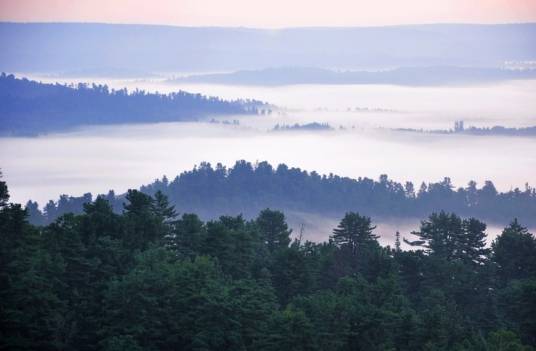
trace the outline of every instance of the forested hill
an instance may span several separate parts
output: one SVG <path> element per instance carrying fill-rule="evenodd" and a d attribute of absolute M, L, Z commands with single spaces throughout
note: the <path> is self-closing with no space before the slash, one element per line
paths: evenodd
<path fill-rule="evenodd" d="M 231 114 L 255 114 L 266 104 L 253 100 L 243 100 L 227 101 L 216 98 L 181 91 L 167 95 L 136 90 L 130 93 L 125 89 L 116 90 L 110 89 L 105 85 L 94 85 L 81 84 L 70 86 L 58 84 L 46 84 L 19 78 L 4 73 L 0 74 L 0 134 L 33 134 L 86 125 L 151 122 L 192 121 L 202 117 Z"/>
<path fill-rule="evenodd" d="M 139 189 L 143 192 L 151 195 L 159 191 L 165 194 L 180 213 L 193 212 L 204 218 L 214 218 L 222 214 L 235 215 L 242 213 L 249 219 L 266 207 L 284 210 L 318 214 L 326 216 L 339 216 L 347 210 L 358 211 L 369 216 L 395 218 L 422 217 L 434 211 L 452 211 L 464 216 L 473 216 L 502 226 L 516 217 L 526 225 L 536 226 L 536 190 L 528 186 L 523 190 L 515 189 L 504 193 L 498 192 L 492 182 L 488 181 L 480 187 L 473 181 L 466 186 L 455 188 L 448 177 L 437 183 L 415 185 L 411 182 L 401 183 L 394 181 L 383 175 L 377 180 L 366 178 L 353 179 L 334 175 L 322 175 L 281 164 L 275 168 L 265 161 L 255 164 L 239 160 L 233 167 L 227 168 L 220 165 L 213 167 L 205 162 L 192 170 L 183 173 L 171 180 L 165 177 Z M 40 213 L 35 202 L 28 203 L 31 221 L 35 223 L 48 223 L 60 215 L 69 212 L 82 213 L 83 203 L 92 201 L 91 193 L 81 197 L 62 196 L 57 202 L 51 201 L 44 206 L 44 213 Z M 117 212 L 122 212 L 124 196 L 117 196 L 111 192 L 105 196 L 113 205 Z"/>
<path fill-rule="evenodd" d="M 36 227 L 27 223 L 27 213 L 17 204 L 9 204 L 8 188 L 0 180 L 0 350 L 92 350 L 277 351 L 431 351 L 533 351 L 536 344 L 536 239 L 519 221 L 513 220 L 493 242 L 490 247 L 486 247 L 486 224 L 478 220 L 443 212 L 427 215 L 410 239 L 416 251 L 403 251 L 398 239 L 393 247 L 380 246 L 373 219 L 354 212 L 347 212 L 330 234 L 330 241 L 317 243 L 293 240 L 283 212 L 265 209 L 249 221 L 239 216 L 223 216 L 204 223 L 195 213 L 178 216 L 163 194 L 158 191 L 153 198 L 136 190 L 128 190 L 124 212 L 116 215 L 104 197 L 85 205 L 81 215 L 66 214 L 48 226 Z"/>

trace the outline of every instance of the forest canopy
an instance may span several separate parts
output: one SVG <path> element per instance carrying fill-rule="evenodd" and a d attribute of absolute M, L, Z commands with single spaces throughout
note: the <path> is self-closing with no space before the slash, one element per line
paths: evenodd
<path fill-rule="evenodd" d="M 297 211 L 335 217 L 346 211 L 355 211 L 378 218 L 421 218 L 432 212 L 446 211 L 474 217 L 496 224 L 503 225 L 516 217 L 529 226 L 536 226 L 536 190 L 528 185 L 522 190 L 517 188 L 506 192 L 499 192 L 491 181 L 487 181 L 480 187 L 473 180 L 464 187 L 456 187 L 448 177 L 436 183 L 424 183 L 417 185 L 410 182 L 402 183 L 389 179 L 387 175 L 381 175 L 378 180 L 363 178 L 353 179 L 332 174 L 324 175 L 281 164 L 275 167 L 266 162 L 250 163 L 243 160 L 228 168 L 218 163 L 214 168 L 210 163 L 202 163 L 192 170 L 183 172 L 170 181 L 166 176 L 140 188 L 141 192 L 152 195 L 159 191 L 166 195 L 179 212 L 194 212 L 206 219 L 217 218 L 220 214 L 235 215 L 241 214 L 250 219 L 265 207 L 276 208 L 286 211 Z M 58 201 L 50 201 L 40 210 L 36 202 L 30 201 L 27 205 L 32 223 L 37 224 L 51 223 L 57 217 L 67 212 L 82 213 L 84 204 L 92 201 L 93 195 L 88 193 L 81 197 L 62 195 Z M 110 191 L 105 197 L 117 212 L 121 212 L 125 196 Z"/>
<path fill-rule="evenodd" d="M 357 212 L 347 212 L 327 242 L 315 243 L 292 238 L 283 212 L 266 208 L 250 221 L 241 216 L 224 216 L 204 222 L 195 214 L 178 214 L 159 190 L 152 197 L 136 190 L 129 190 L 121 214 L 116 214 L 104 196 L 85 204 L 81 215 L 65 214 L 47 226 L 35 227 L 27 222 L 27 212 L 20 205 L 8 203 L 9 194 L 4 182 L 0 183 L 0 349 L 13 350 L 272 350 L 276 351 L 297 350 L 483 350 L 530 351 L 536 347 L 536 239 L 517 219 L 513 219 L 489 248 L 485 246 L 486 224 L 477 219 L 446 212 L 431 213 L 407 240 L 416 250 L 402 251 L 399 237 L 394 247 L 383 247 L 378 243 L 373 219 Z"/>
<path fill-rule="evenodd" d="M 76 85 L 46 84 L 1 73 L 0 78 L 0 134 L 37 134 L 85 125 L 187 121 L 194 121 L 200 118 L 222 115 L 255 114 L 268 108 L 266 104 L 255 100 L 237 100 L 229 101 L 181 91 L 168 94 L 150 93 L 140 90 L 129 92 L 125 89 L 114 90 L 105 85 L 88 84 L 80 83 Z"/>

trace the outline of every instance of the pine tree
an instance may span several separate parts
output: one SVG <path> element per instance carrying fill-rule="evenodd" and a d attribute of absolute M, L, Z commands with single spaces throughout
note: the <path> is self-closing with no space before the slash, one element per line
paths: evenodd
<path fill-rule="evenodd" d="M 177 215 L 175 211 L 175 206 L 171 206 L 168 199 L 166 195 L 165 195 L 159 190 L 155 193 L 154 197 L 153 210 L 155 214 L 161 218 L 163 222 L 168 222 L 176 218 Z"/>
<path fill-rule="evenodd" d="M 256 223 L 260 231 L 261 240 L 267 247 L 270 253 L 273 253 L 282 249 L 288 248 L 291 241 L 290 236 L 292 230 L 289 230 L 288 226 L 285 220 L 285 216 L 282 212 L 268 209 L 262 210 L 256 220 Z"/>
<path fill-rule="evenodd" d="M 481 264 L 486 258 L 490 251 L 485 247 L 486 243 L 486 225 L 475 218 L 462 219 L 455 214 L 443 212 L 431 214 L 427 220 L 421 222 L 420 230 L 411 233 L 418 236 L 419 240 L 413 241 L 403 240 L 407 243 L 413 246 L 419 246 L 424 247 L 429 254 L 435 257 L 449 261 L 458 261 L 466 263 Z"/>
<path fill-rule="evenodd" d="M 490 251 L 486 246 L 486 242 L 487 236 L 485 232 L 486 228 L 486 224 L 474 218 L 471 218 L 463 220 L 462 225 L 463 232 L 458 239 L 455 257 L 463 262 L 480 265 L 487 259 Z"/>
<path fill-rule="evenodd" d="M 154 199 L 148 195 L 136 190 L 129 190 L 126 197 L 129 203 L 124 205 L 124 215 L 126 227 L 126 235 L 124 239 L 126 246 L 132 249 L 146 249 L 150 244 L 159 242 L 164 240 L 166 234 L 162 224 L 163 218 L 157 215 L 154 210 Z"/>
<path fill-rule="evenodd" d="M 503 282 L 511 280 L 528 278 L 536 276 L 536 238 L 524 227 L 520 225 L 516 218 L 503 231 L 492 244 L 492 261 L 496 264 L 499 276 Z"/>
<path fill-rule="evenodd" d="M 379 236 L 373 234 L 373 230 L 377 227 L 371 224 L 371 220 L 369 217 L 363 216 L 356 212 L 348 212 L 341 221 L 336 229 L 334 229 L 331 238 L 335 244 L 341 247 L 349 247 L 352 253 L 356 254 L 360 248 L 377 240 Z"/>
<path fill-rule="evenodd" d="M 396 252 L 400 252 L 401 250 L 400 233 L 399 231 L 396 231 L 395 238 L 395 250 Z"/>
<path fill-rule="evenodd" d="M 9 194 L 6 182 L 0 180 L 0 208 L 6 205 L 9 199 Z M 2 178 L 2 174 L 0 171 L 0 179 Z"/>
<path fill-rule="evenodd" d="M 427 220 L 422 221 L 420 227 L 419 231 L 415 231 L 411 233 L 419 238 L 419 240 L 413 241 L 404 240 L 406 243 L 413 246 L 420 246 L 425 248 L 426 252 L 437 257 L 448 260 L 452 259 L 455 253 L 456 247 L 456 243 L 463 233 L 462 222 L 461 218 L 454 214 L 448 213 L 442 211 L 439 213 L 432 213 Z"/>

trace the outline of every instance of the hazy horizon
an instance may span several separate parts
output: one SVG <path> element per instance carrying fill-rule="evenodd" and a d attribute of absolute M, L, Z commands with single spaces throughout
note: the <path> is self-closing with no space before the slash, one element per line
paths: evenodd
<path fill-rule="evenodd" d="M 164 72 L 196 72 L 203 73 L 263 69 L 271 67 L 313 67 L 323 69 L 354 70 L 384 69 L 400 67 L 418 67 L 445 66 L 485 68 L 500 68 L 513 63 L 514 67 L 528 65 L 532 68 L 536 50 L 531 39 L 536 36 L 536 24 L 474 25 L 451 24 L 394 26 L 380 27 L 294 28 L 274 30 L 216 27 L 170 27 L 138 25 L 61 23 L 0 23 L 0 44 L 11 49 L 0 52 L 0 70 L 8 72 L 60 73 L 82 75 L 86 72 L 107 77 L 116 75 L 147 76 Z"/>

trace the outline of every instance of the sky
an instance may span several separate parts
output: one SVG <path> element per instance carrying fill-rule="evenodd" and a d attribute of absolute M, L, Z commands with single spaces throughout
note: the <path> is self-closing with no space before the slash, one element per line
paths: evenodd
<path fill-rule="evenodd" d="M 283 27 L 314 26 L 366 26 L 429 23 L 505 23 L 536 22 L 536 0 L 140 0 L 0 0 L 0 21 L 25 22 L 91 22 L 159 24 L 186 26 L 219 26 L 276 28 Z"/>

